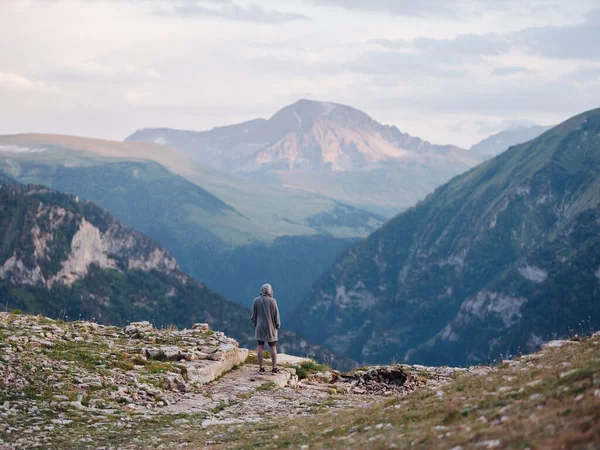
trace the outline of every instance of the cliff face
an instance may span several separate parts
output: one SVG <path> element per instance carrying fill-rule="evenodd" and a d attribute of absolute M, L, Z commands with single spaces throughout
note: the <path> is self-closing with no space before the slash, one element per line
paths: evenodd
<path fill-rule="evenodd" d="M 178 270 L 176 261 L 169 253 L 141 235 L 130 230 L 90 203 L 81 203 L 74 197 L 70 206 L 53 203 L 59 195 L 43 188 L 27 188 L 16 186 L 2 186 L 1 191 L 3 219 L 3 249 L 4 262 L 0 269 L 0 278 L 19 284 L 51 288 L 56 283 L 70 285 L 86 277 L 92 264 L 101 269 L 113 269 L 121 272 L 132 269 L 148 272 L 154 269 L 169 275 Z M 15 233 L 17 227 L 21 227 L 22 233 Z"/>

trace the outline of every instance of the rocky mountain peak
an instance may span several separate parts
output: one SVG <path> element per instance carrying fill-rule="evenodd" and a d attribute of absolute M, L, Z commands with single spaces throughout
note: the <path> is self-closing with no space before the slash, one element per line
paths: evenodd
<path fill-rule="evenodd" d="M 293 104 L 285 107 L 273 115 L 270 120 L 271 124 L 275 127 L 292 131 L 312 127 L 318 121 L 324 120 L 348 127 L 364 129 L 370 127 L 375 123 L 373 119 L 365 113 L 349 106 L 329 102 L 301 99 Z"/>

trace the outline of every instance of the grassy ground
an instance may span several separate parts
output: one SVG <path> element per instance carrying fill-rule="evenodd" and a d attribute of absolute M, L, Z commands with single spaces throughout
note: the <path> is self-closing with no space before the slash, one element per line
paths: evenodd
<path fill-rule="evenodd" d="M 396 398 L 378 403 L 368 408 L 287 421 L 283 423 L 264 424 L 238 429 L 222 444 L 222 448 L 330 448 L 360 448 L 383 449 L 394 448 L 443 449 L 478 448 L 545 449 L 600 449 L 600 334 L 593 339 L 571 343 L 559 348 L 549 348 L 540 353 L 494 367 L 477 375 L 464 373 L 457 376 L 454 381 L 436 391 L 425 389 L 402 399 Z"/>
<path fill-rule="evenodd" d="M 600 333 L 586 339 L 575 338 L 559 347 L 547 347 L 543 351 L 494 366 L 455 373 L 449 383 L 433 387 L 432 383 L 404 397 L 360 396 L 339 395 L 336 390 L 319 399 L 305 397 L 294 400 L 294 391 L 266 382 L 232 400 L 217 398 L 214 410 L 184 414 L 164 414 L 160 408 L 133 410 L 108 398 L 117 385 L 103 384 L 82 394 L 74 380 L 86 373 L 107 376 L 121 387 L 136 383 L 129 376 L 138 369 L 147 384 L 157 380 L 152 376 L 167 371 L 178 373 L 177 363 L 136 359 L 134 354 L 124 351 L 122 346 L 129 342 L 115 334 L 111 345 L 97 338 L 79 342 L 56 342 L 50 349 L 9 340 L 20 332 L 9 323 L 0 331 L 0 356 L 3 362 L 7 349 L 19 349 L 21 367 L 13 366 L 0 373 L 0 379 L 12 383 L 17 375 L 27 381 L 20 390 L 0 390 L 0 448 L 29 448 L 32 436 L 42 448 L 185 448 L 250 449 L 254 448 L 341 449 L 464 449 L 477 448 L 542 450 L 549 449 L 600 449 Z M 270 403 L 276 396 L 307 403 L 294 413 L 279 411 L 281 418 L 207 425 L 205 419 L 226 418 L 226 412 L 244 405 L 254 409 L 257 394 L 266 394 Z M 88 333 L 80 324 L 54 323 L 82 336 Z M 338 399 L 357 399 L 351 408 L 335 406 Z M 298 367 L 311 374 L 324 368 L 307 363 Z M 47 323 L 41 318 L 37 323 L 43 327 Z M 104 407 L 96 402 L 103 399 Z"/>

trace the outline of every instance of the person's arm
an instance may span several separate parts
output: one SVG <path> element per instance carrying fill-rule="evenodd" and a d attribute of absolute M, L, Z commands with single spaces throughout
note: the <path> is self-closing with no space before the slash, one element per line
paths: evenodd
<path fill-rule="evenodd" d="M 252 321 L 254 327 L 256 328 L 257 322 L 257 314 L 256 299 L 253 304 L 253 312 L 251 317 L 251 321 Z"/>
<path fill-rule="evenodd" d="M 278 329 L 280 328 L 280 317 L 278 309 L 277 302 L 275 301 L 273 301 L 274 310 L 273 319 L 274 322 L 277 330 Z"/>

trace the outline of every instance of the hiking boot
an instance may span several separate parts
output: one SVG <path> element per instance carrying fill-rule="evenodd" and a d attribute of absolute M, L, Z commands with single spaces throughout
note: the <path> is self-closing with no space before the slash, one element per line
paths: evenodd
<path fill-rule="evenodd" d="M 273 368 L 272 371 L 273 375 L 274 374 L 278 373 L 278 368 Z"/>
<path fill-rule="evenodd" d="M 259 369 L 259 373 L 263 373 L 265 372 L 265 368 L 264 367 L 260 367 Z"/>

